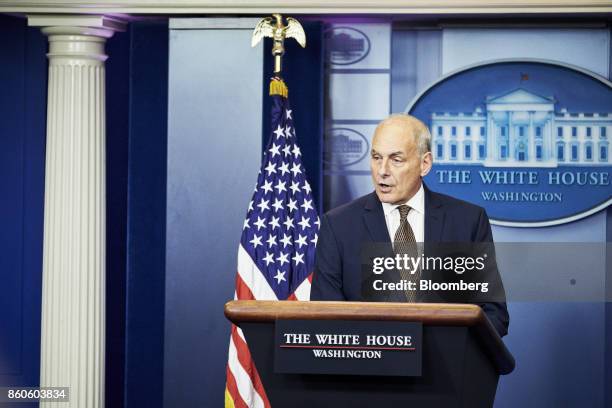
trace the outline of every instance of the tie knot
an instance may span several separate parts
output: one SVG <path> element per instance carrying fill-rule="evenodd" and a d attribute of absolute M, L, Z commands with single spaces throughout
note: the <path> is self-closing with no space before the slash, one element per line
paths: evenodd
<path fill-rule="evenodd" d="M 405 220 L 408 214 L 411 209 L 411 207 L 407 205 L 400 205 L 398 208 L 398 209 L 400 213 L 400 221 L 401 221 Z"/>

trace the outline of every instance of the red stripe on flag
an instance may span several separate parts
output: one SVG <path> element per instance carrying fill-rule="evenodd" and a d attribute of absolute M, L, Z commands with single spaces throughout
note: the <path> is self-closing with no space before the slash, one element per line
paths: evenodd
<path fill-rule="evenodd" d="M 244 281 L 242 279 L 239 273 L 237 273 L 236 276 L 236 291 L 238 300 L 255 300 L 255 298 L 251 291 Z"/>
<path fill-rule="evenodd" d="M 233 374 L 230 369 L 229 363 L 226 368 L 226 386 L 236 408 L 248 408 L 247 404 L 243 400 L 238 391 L 236 381 Z"/>
<path fill-rule="evenodd" d="M 231 336 L 237 351 L 237 356 L 240 363 L 251 379 L 251 380 L 256 391 L 263 401 L 266 408 L 270 408 L 271 407 L 255 365 L 251 357 L 250 352 L 246 343 L 238 333 L 236 325 L 232 325 Z"/>
<path fill-rule="evenodd" d="M 314 272 L 313 272 L 308 276 L 307 280 L 308 279 L 311 284 L 312 284 L 312 283 Z"/>

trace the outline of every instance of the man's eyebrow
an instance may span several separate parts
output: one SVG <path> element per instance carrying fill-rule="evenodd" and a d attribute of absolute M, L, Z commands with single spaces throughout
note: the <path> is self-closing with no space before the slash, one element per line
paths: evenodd
<path fill-rule="evenodd" d="M 404 152 L 400 151 L 396 151 L 389 154 L 389 157 L 399 156 L 403 156 L 404 154 Z M 381 154 L 374 149 L 372 149 L 371 152 L 372 155 L 377 154 Z"/>

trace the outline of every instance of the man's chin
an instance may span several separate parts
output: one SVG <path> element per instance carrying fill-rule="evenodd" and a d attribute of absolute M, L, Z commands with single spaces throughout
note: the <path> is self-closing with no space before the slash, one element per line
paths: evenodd
<path fill-rule="evenodd" d="M 379 199 L 382 203 L 386 203 L 393 204 L 397 199 L 394 194 L 389 193 L 385 193 L 376 189 L 376 193 Z"/>

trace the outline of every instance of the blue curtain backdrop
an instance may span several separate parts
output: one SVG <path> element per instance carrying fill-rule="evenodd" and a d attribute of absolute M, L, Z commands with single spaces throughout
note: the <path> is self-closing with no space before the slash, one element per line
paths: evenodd
<path fill-rule="evenodd" d="M 2 115 L 0 122 L 0 226 L 0 320 L 0 386 L 39 386 L 40 336 L 44 185 L 46 98 L 47 89 L 46 40 L 38 28 L 28 28 L 25 19 L 0 15 L 0 35 L 7 40 L 0 42 L 0 90 L 0 111 Z M 10 406 L 31 407 L 38 404 L 19 403 Z"/>
<path fill-rule="evenodd" d="M 125 350 L 125 407 L 162 407 L 163 403 L 165 264 L 166 238 L 166 178 L 168 90 L 168 20 L 130 23 L 129 122 L 127 205 L 127 244 Z"/>
<path fill-rule="evenodd" d="M 117 33 L 107 41 L 106 52 L 109 57 L 106 63 L 106 106 L 107 134 L 106 147 L 107 181 L 106 185 L 107 211 L 106 249 L 107 253 L 106 296 L 107 296 L 106 309 L 107 322 L 106 327 L 106 346 L 105 397 L 107 406 L 122 408 L 125 377 L 124 373 L 125 361 L 126 261 L 127 193 L 129 102 L 130 41 L 131 33 L 129 29 L 127 32 Z"/>

